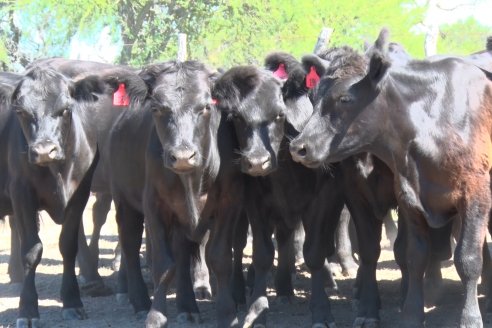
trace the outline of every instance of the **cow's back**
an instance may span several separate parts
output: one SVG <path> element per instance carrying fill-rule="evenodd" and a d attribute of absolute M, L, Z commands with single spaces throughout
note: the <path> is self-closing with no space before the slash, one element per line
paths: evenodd
<path fill-rule="evenodd" d="M 141 200 L 145 177 L 145 152 L 150 133 L 153 127 L 152 118 L 151 114 L 140 107 L 133 107 L 127 109 L 116 121 L 110 131 L 108 139 L 108 164 L 111 169 L 110 172 L 111 188 L 115 202 L 124 199 L 137 209 L 142 210 Z"/>
<path fill-rule="evenodd" d="M 9 106 L 11 96 L 17 83 L 20 81 L 21 76 L 17 74 L 5 72 L 0 72 L 0 154 L 2 154 L 0 157 L 0 218 L 11 213 L 12 209 L 10 199 L 7 192 L 8 185 L 8 164 L 6 155 L 8 151 L 8 141 L 9 129 L 13 126 L 12 121 L 15 118 L 11 109 Z"/>

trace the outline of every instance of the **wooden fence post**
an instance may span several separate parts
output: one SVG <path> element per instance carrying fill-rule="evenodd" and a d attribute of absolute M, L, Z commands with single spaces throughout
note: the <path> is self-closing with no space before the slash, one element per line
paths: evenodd
<path fill-rule="evenodd" d="M 178 33 L 178 45 L 177 60 L 179 61 L 183 61 L 187 60 L 187 34 L 183 33 Z"/>
<path fill-rule="evenodd" d="M 316 44 L 314 48 L 313 53 L 317 53 L 318 52 L 327 46 L 330 40 L 333 30 L 332 28 L 331 28 L 326 27 L 322 28 L 317 40 Z"/>

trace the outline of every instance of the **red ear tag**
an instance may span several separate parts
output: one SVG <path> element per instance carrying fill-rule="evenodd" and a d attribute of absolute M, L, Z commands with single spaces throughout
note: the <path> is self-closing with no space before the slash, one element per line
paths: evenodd
<path fill-rule="evenodd" d="M 309 89 L 313 89 L 318 83 L 320 79 L 319 75 L 318 75 L 314 66 L 312 66 L 310 67 L 310 71 L 306 76 L 306 87 Z"/>
<path fill-rule="evenodd" d="M 130 99 L 128 94 L 126 93 L 125 84 L 121 83 L 120 83 L 118 88 L 117 90 L 113 95 L 113 105 L 116 106 L 128 106 L 130 102 Z"/>
<path fill-rule="evenodd" d="M 212 99 L 212 105 L 217 105 L 219 102 L 217 99 Z"/>
<path fill-rule="evenodd" d="M 284 63 L 280 63 L 276 71 L 273 72 L 274 75 L 278 78 L 282 80 L 284 80 L 288 79 L 288 74 L 285 69 L 285 65 Z"/>

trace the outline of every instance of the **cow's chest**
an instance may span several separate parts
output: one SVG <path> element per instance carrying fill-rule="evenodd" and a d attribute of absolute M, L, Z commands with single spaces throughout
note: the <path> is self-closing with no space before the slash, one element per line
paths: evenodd
<path fill-rule="evenodd" d="M 451 149 L 441 145 L 439 152 L 427 153 L 418 148 L 411 149 L 406 155 L 405 160 L 400 162 L 399 166 L 395 168 L 398 172 L 395 181 L 395 186 L 399 204 L 404 206 L 421 214 L 430 226 L 436 228 L 441 227 L 449 221 L 462 207 L 464 200 L 475 197 L 478 190 L 489 187 L 489 172 L 488 155 L 484 153 L 478 153 L 472 149 L 461 148 Z"/>

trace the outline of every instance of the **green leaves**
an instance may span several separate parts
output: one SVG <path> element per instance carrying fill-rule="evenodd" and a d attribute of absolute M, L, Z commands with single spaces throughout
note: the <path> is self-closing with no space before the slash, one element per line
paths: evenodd
<path fill-rule="evenodd" d="M 340 0 L 322 1 L 273 0 L 269 1 L 257 0 L 209 0 L 199 1 L 177 0 L 20 0 L 14 1 L 0 0 L 0 61 L 25 65 L 29 60 L 49 56 L 67 56 L 69 47 L 74 36 L 85 41 L 95 41 L 103 27 L 109 27 L 112 42 L 122 48 L 117 62 L 138 66 L 153 62 L 174 59 L 177 53 L 177 33 L 187 33 L 189 58 L 197 59 L 218 67 L 229 67 L 233 65 L 251 63 L 260 64 L 268 53 L 277 50 L 287 51 L 297 57 L 312 52 L 320 30 L 324 27 L 334 28 L 329 46 L 349 45 L 361 50 L 365 41 L 372 43 L 383 25 L 391 31 L 391 40 L 401 43 L 411 55 L 418 58 L 423 56 L 424 34 L 412 28 L 422 21 L 428 8 L 426 3 L 409 0 L 386 0 L 372 1 L 358 0 L 344 1 Z M 438 43 L 440 52 L 462 54 L 482 49 L 485 37 L 491 31 L 470 20 L 441 28 L 441 39 Z"/>

